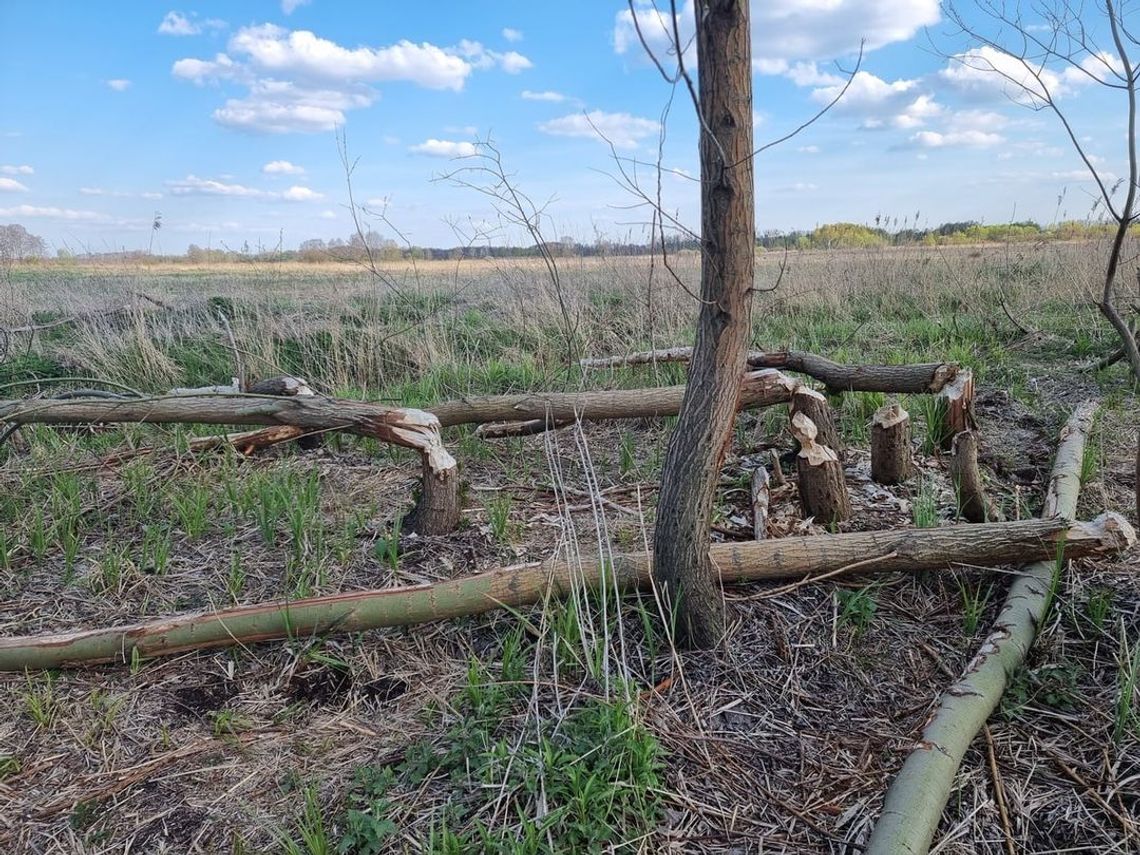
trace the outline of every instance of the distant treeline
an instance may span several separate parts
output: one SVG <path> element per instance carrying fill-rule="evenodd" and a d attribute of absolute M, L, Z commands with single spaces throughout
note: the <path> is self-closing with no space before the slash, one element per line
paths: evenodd
<path fill-rule="evenodd" d="M 312 263 L 334 261 L 357 263 L 420 260 L 509 259 L 538 257 L 544 252 L 556 257 L 636 256 L 662 250 L 660 242 L 654 245 L 629 240 L 617 241 L 601 238 L 585 244 L 566 237 L 545 243 L 545 247 L 476 245 L 443 248 L 404 246 L 371 231 L 344 239 L 306 239 L 294 250 L 248 246 L 205 248 L 192 243 L 183 256 L 162 256 L 163 260 L 196 263 L 295 261 Z M 1046 226 L 1030 221 L 988 225 L 973 221 L 947 223 L 931 228 L 917 228 L 877 219 L 875 226 L 844 222 L 821 225 L 811 230 L 782 231 L 770 230 L 757 235 L 756 244 L 761 250 L 808 249 L 839 249 L 1101 239 L 1112 235 L 1116 226 L 1110 222 L 1066 221 Z M 47 257 L 44 241 L 16 225 L 0 227 L 0 261 L 31 260 Z M 80 254 L 61 248 L 56 254 L 60 259 L 142 260 L 158 258 L 142 250 Z M 674 236 L 665 239 L 665 250 L 670 253 L 699 250 L 699 241 Z"/>

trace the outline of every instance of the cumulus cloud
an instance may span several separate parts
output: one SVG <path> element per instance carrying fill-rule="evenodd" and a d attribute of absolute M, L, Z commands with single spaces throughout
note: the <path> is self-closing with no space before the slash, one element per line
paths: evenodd
<path fill-rule="evenodd" d="M 295 201 L 300 202 L 317 200 L 323 198 L 323 194 L 303 186 L 293 186 L 281 194 L 281 198 L 287 201 Z"/>
<path fill-rule="evenodd" d="M 27 186 L 14 179 L 5 177 L 0 177 L 0 192 L 28 192 Z"/>
<path fill-rule="evenodd" d="M 954 147 L 977 148 L 987 148 L 1004 142 L 1004 138 L 999 134 L 976 130 L 962 130 L 941 132 L 933 131 L 921 131 L 911 136 L 911 142 L 919 147 L 928 148 L 949 148 Z"/>
<path fill-rule="evenodd" d="M 238 184 L 232 184 L 212 179 L 204 179 L 189 173 L 185 179 L 165 182 L 174 195 L 206 195 L 236 197 L 263 198 L 271 195 L 264 191 Z"/>
<path fill-rule="evenodd" d="M 29 165 L 23 164 L 21 165 L 6 165 L 0 166 L 0 173 L 8 175 L 30 175 L 34 174 L 34 168 Z"/>
<path fill-rule="evenodd" d="M 763 73 L 783 73 L 789 62 L 826 60 L 854 55 L 863 40 L 867 51 L 912 38 L 922 28 L 936 23 L 940 17 L 940 0 L 781 0 L 752 3 L 752 42 L 754 66 Z M 672 22 L 668 14 L 649 0 L 636 0 L 635 11 L 643 36 L 659 58 L 666 59 L 672 42 Z M 612 37 L 614 49 L 619 54 L 641 56 L 643 52 L 634 24 L 634 13 L 626 8 L 616 14 Z M 682 43 L 691 49 L 695 18 L 692 0 L 687 0 L 678 12 L 678 25 Z"/>
<path fill-rule="evenodd" d="M 471 156 L 477 154 L 477 148 L 473 142 L 441 140 L 432 138 L 422 143 L 410 147 L 409 151 L 418 154 L 433 157 L 447 158 Z"/>
<path fill-rule="evenodd" d="M 549 90 L 541 91 L 523 90 L 520 97 L 525 100 L 552 102 L 562 102 L 567 100 L 567 96 L 555 91 Z"/>
<path fill-rule="evenodd" d="M 308 4 L 311 0 L 281 0 L 281 7 L 282 11 L 286 16 L 290 15 L 298 8 Z"/>
<path fill-rule="evenodd" d="M 232 98 L 214 112 L 214 119 L 221 124 L 245 130 L 275 133 L 328 131 L 346 122 L 346 111 L 371 105 L 379 96 L 368 84 L 402 82 L 430 89 L 460 91 L 474 70 L 495 69 L 514 75 L 534 66 L 530 59 L 516 51 L 497 52 L 476 41 L 462 40 L 452 48 L 403 40 L 389 46 L 348 48 L 306 30 L 290 30 L 269 23 L 241 28 L 229 39 L 226 50 L 212 59 L 184 58 L 173 63 L 172 75 L 199 85 L 234 80 L 250 88 L 243 97 Z"/>
<path fill-rule="evenodd" d="M 111 79 L 106 81 L 106 85 L 113 90 L 117 92 L 122 92 L 127 90 L 131 85 L 131 81 L 127 79 Z"/>
<path fill-rule="evenodd" d="M 305 169 L 286 160 L 275 160 L 267 163 L 262 167 L 262 172 L 268 174 L 273 174 L 296 175 L 305 173 Z"/>
<path fill-rule="evenodd" d="M 176 11 L 170 11 L 164 17 L 159 25 L 157 32 L 164 35 L 181 36 L 189 36 L 201 34 L 201 27 L 182 14 Z"/>
<path fill-rule="evenodd" d="M 870 107 L 878 108 L 885 104 L 896 103 L 915 88 L 917 81 L 905 79 L 888 82 L 866 71 L 860 71 L 855 74 L 847 91 L 837 105 L 837 109 L 848 111 L 865 110 Z M 811 95 L 812 100 L 824 106 L 836 99 L 844 85 L 843 81 L 815 89 Z"/>
<path fill-rule="evenodd" d="M 601 140 L 603 136 L 619 148 L 635 148 L 641 139 L 658 133 L 661 127 L 657 121 L 634 116 L 628 113 L 611 113 L 595 110 L 585 114 L 581 113 L 568 115 L 539 124 L 538 128 L 541 132 L 551 135 L 573 137 L 585 137 Z"/>
<path fill-rule="evenodd" d="M 523 40 L 524 34 L 520 30 L 508 27 L 502 29 L 501 34 L 506 41 L 514 43 Z"/>

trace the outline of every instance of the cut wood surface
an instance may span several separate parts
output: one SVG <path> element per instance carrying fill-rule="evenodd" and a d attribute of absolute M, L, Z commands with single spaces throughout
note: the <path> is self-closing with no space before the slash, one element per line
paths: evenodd
<path fill-rule="evenodd" d="M 813 421 L 801 412 L 794 412 L 791 421 L 791 431 L 801 446 L 797 456 L 798 489 L 801 505 L 805 517 L 812 517 L 821 525 L 827 526 L 849 519 L 851 512 L 850 496 L 844 479 L 843 465 L 834 450 L 818 441 L 818 431 Z"/>
<path fill-rule="evenodd" d="M 602 565 L 588 559 L 579 565 L 560 560 L 500 569 L 443 582 L 403 588 L 350 592 L 302 600 L 273 602 L 162 618 L 131 625 L 36 636 L 0 638 L 0 670 L 45 669 L 80 663 L 131 662 L 135 656 L 148 657 L 262 641 L 417 624 L 541 602 L 550 594 L 563 597 L 577 586 L 597 587 L 602 581 Z M 984 566 L 1051 557 L 1063 548 L 1067 557 L 1120 553 L 1134 544 L 1136 534 L 1121 516 L 1109 513 L 1084 524 L 1048 519 L 938 528 L 850 533 L 715 544 L 709 554 L 724 583 L 811 578 L 858 564 L 860 572 L 928 571 L 960 564 Z M 606 583 L 627 591 L 650 583 L 651 555 L 642 552 L 616 555 L 606 562 Z"/>
<path fill-rule="evenodd" d="M 815 424 L 817 432 L 816 441 L 834 451 L 842 459 L 845 447 L 836 424 L 835 414 L 825 395 L 806 386 L 800 386 L 793 394 L 790 404 L 790 412 L 794 418 L 795 413 L 802 413 Z"/>
<path fill-rule="evenodd" d="M 921 855 L 928 852 L 965 752 L 999 702 L 1010 677 L 1025 659 L 1047 610 L 1061 562 L 1038 556 L 1026 556 L 1021 560 L 1037 562 L 1027 565 L 1013 582 L 991 631 L 960 680 L 943 694 L 917 742 L 887 792 L 881 816 L 864 851 L 870 855 Z M 1074 517 L 1080 486 L 1080 471 L 1085 442 L 1097 408 L 1093 402 L 1078 406 L 1062 431 L 1042 515 L 1050 519 Z M 1000 523 L 990 523 L 967 527 L 969 531 L 977 531 Z"/>
<path fill-rule="evenodd" d="M 833 392 L 852 391 L 876 391 L 900 393 L 939 393 L 957 374 L 960 368 L 954 363 L 929 363 L 906 365 L 844 365 L 810 352 L 784 350 L 767 352 L 755 351 L 747 355 L 750 368 L 775 368 L 806 374 L 823 383 Z M 664 349 L 632 353 L 628 355 L 586 359 L 579 361 L 583 368 L 611 368 L 659 362 L 686 362 L 691 359 L 692 347 L 672 347 Z"/>
<path fill-rule="evenodd" d="M 871 428 L 871 474 L 874 481 L 881 484 L 896 484 L 906 480 L 912 469 L 910 416 L 898 403 L 890 403 L 879 409 L 874 415 Z"/>

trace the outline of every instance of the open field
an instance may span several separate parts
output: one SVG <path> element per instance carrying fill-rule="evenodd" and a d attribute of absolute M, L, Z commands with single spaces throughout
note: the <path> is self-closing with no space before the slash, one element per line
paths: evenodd
<path fill-rule="evenodd" d="M 59 673 L 0 674 L 0 852 L 734 852 L 858 853 L 880 810 L 884 792 L 941 691 L 961 672 L 987 633 L 1012 573 L 963 567 L 947 573 L 895 574 L 773 591 L 771 585 L 728 590 L 735 617 L 723 653 L 680 654 L 670 649 L 651 597 L 588 596 L 443 624 L 266 644 Z M 465 525 L 448 537 L 413 537 L 400 529 L 420 468 L 415 454 L 340 433 L 312 452 L 288 446 L 248 459 L 233 453 L 186 454 L 186 440 L 208 429 L 141 425 L 83 428 L 25 427 L 0 447 L 0 636 L 119 624 L 186 610 L 445 579 L 507 564 L 642 548 L 651 538 L 658 479 L 671 419 L 589 424 L 528 438 L 482 440 L 466 425 L 444 433 L 460 465 Z M 33 394 L 40 378 L 88 377 L 146 392 L 230 382 L 241 362 L 250 378 L 297 374 L 325 394 L 420 406 L 472 394 L 664 385 L 685 380 L 679 364 L 580 372 L 568 360 L 690 342 L 699 258 L 680 254 L 665 268 L 659 258 L 561 259 L 559 288 L 534 261 L 434 261 L 371 272 L 350 265 L 96 266 L 47 264 L 14 268 L 0 283 L 0 327 L 44 326 L 0 339 L 0 399 Z M 957 361 L 975 371 L 983 455 L 993 493 L 1010 518 L 1036 514 L 1060 425 L 1077 402 L 1098 397 L 1103 407 L 1082 468 L 1081 519 L 1116 509 L 1135 523 L 1133 465 L 1140 408 L 1125 366 L 1087 370 L 1117 342 L 1088 300 L 1104 253 L 1102 244 L 1020 245 L 767 253 L 758 265 L 756 297 L 754 346 L 804 349 L 847 363 Z M 1003 794 L 1018 852 L 1135 851 L 1140 841 L 1140 569 L 1135 551 L 1121 561 L 1076 561 L 1062 577 L 1038 642 L 964 764 L 939 832 L 942 853 L 1007 852 L 996 792 Z M 867 476 L 868 421 L 885 396 L 850 392 L 837 400 L 856 512 L 839 530 L 948 525 L 957 517 L 955 493 L 939 454 L 922 439 L 933 410 L 921 396 L 901 400 L 916 419 L 918 475 L 900 487 L 874 488 Z M 740 415 L 715 514 L 717 540 L 749 532 L 748 475 L 757 463 L 793 449 L 783 406 Z M 792 537 L 824 530 L 802 522 L 791 486 L 773 493 L 773 534 Z M 112 450 L 150 445 L 169 449 L 109 468 L 100 463 Z"/>

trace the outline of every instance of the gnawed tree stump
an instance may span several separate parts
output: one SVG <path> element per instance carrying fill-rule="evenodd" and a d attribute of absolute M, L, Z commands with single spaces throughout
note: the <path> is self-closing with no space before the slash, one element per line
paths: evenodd
<path fill-rule="evenodd" d="M 799 496 L 805 517 L 813 517 L 822 525 L 829 525 L 849 519 L 851 512 L 850 499 L 844 479 L 843 467 L 838 455 L 833 449 L 817 441 L 818 430 L 813 421 L 800 411 L 792 416 L 791 431 L 801 445 L 797 457 Z"/>
<path fill-rule="evenodd" d="M 759 541 L 766 538 L 770 503 L 769 474 L 766 468 L 761 465 L 753 471 L 751 479 L 751 503 L 753 519 L 754 538 Z"/>
<path fill-rule="evenodd" d="M 949 467 L 950 474 L 956 493 L 959 511 L 963 518 L 973 523 L 1003 520 L 1004 516 L 994 501 L 987 495 L 978 462 L 978 443 L 976 431 L 961 431 L 954 436 Z"/>
<path fill-rule="evenodd" d="M 971 430 L 977 426 L 973 408 L 974 394 L 974 385 L 972 373 L 969 369 L 960 369 L 949 382 L 944 385 L 938 394 L 940 400 L 945 402 L 946 429 L 939 444 L 944 448 L 948 449 L 954 438 L 958 433 Z"/>
<path fill-rule="evenodd" d="M 801 386 L 793 393 L 790 405 L 792 417 L 797 412 L 802 413 L 813 422 L 817 430 L 817 442 L 833 450 L 842 459 L 845 449 L 836 424 L 834 412 L 830 406 L 825 395 L 806 386 Z"/>
<path fill-rule="evenodd" d="M 881 408 L 874 414 L 871 430 L 871 474 L 874 481 L 881 484 L 899 484 L 910 476 L 912 468 L 911 447 L 911 428 L 909 414 L 897 403 L 891 403 Z"/>
<path fill-rule="evenodd" d="M 429 455 L 425 454 L 422 459 L 422 485 L 416 504 L 404 522 L 409 530 L 422 535 L 449 534 L 457 528 L 461 516 L 458 501 L 458 469 L 455 465 L 438 468 L 429 459 Z"/>

